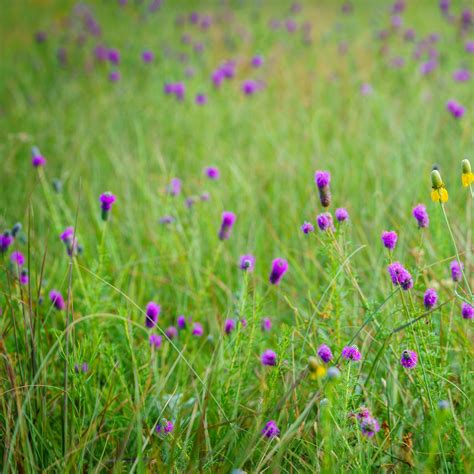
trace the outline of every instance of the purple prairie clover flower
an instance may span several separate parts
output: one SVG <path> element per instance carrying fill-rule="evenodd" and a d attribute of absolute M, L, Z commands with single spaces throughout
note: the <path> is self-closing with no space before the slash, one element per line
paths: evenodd
<path fill-rule="evenodd" d="M 149 337 L 149 342 L 152 349 L 157 349 L 161 347 L 162 343 L 162 336 L 155 334 L 151 334 Z"/>
<path fill-rule="evenodd" d="M 258 68 L 262 66 L 264 61 L 263 57 L 259 55 L 255 55 L 252 59 L 251 61 L 251 65 L 255 68 Z"/>
<path fill-rule="evenodd" d="M 102 45 L 97 45 L 94 50 L 94 54 L 97 61 L 102 62 L 106 61 L 108 57 L 108 52 L 106 47 Z"/>
<path fill-rule="evenodd" d="M 288 33 L 292 33 L 296 31 L 297 27 L 297 23 L 293 20 L 292 19 L 288 19 L 285 23 L 285 26 Z"/>
<path fill-rule="evenodd" d="M 317 216 L 317 223 L 320 230 L 323 231 L 334 230 L 333 219 L 331 214 L 327 212 L 326 213 L 322 213 Z"/>
<path fill-rule="evenodd" d="M 451 275 L 454 282 L 458 282 L 461 281 L 462 277 L 462 272 L 464 267 L 462 263 L 461 262 L 461 266 L 457 260 L 453 260 L 450 264 Z"/>
<path fill-rule="evenodd" d="M 453 117 L 457 119 L 462 118 L 465 112 L 465 108 L 460 104 L 454 100 L 449 100 L 451 101 L 448 101 L 446 106 L 447 110 L 451 113 Z"/>
<path fill-rule="evenodd" d="M 166 336 L 170 339 L 173 339 L 177 337 L 178 335 L 178 331 L 175 326 L 171 326 L 167 328 L 165 332 Z"/>
<path fill-rule="evenodd" d="M 289 266 L 287 261 L 281 258 L 277 258 L 272 261 L 272 266 L 269 278 L 270 283 L 274 285 L 278 285 L 284 275 L 287 271 Z"/>
<path fill-rule="evenodd" d="M 235 69 L 236 65 L 234 61 L 228 61 L 221 66 L 221 70 L 223 74 L 226 79 L 232 79 L 235 75 Z"/>
<path fill-rule="evenodd" d="M 199 323 L 195 323 L 193 324 L 192 335 L 193 335 L 200 337 L 203 335 L 204 331 L 202 325 Z"/>
<path fill-rule="evenodd" d="M 245 271 L 252 272 L 254 269 L 256 260 L 254 256 L 250 254 L 245 254 L 247 255 L 243 255 L 240 257 L 239 266 L 240 269 Z"/>
<path fill-rule="evenodd" d="M 42 155 L 37 147 L 33 147 L 31 153 L 31 160 L 33 167 L 37 168 L 40 167 L 44 166 L 46 163 L 46 159 Z"/>
<path fill-rule="evenodd" d="M 429 310 L 433 308 L 436 304 L 438 300 L 438 296 L 436 291 L 434 289 L 430 288 L 431 289 L 427 289 L 424 295 L 424 305 L 427 310 Z"/>
<path fill-rule="evenodd" d="M 217 69 L 212 73 L 211 78 L 213 83 L 216 88 L 220 87 L 221 83 L 224 81 L 225 77 L 223 72 L 221 69 Z"/>
<path fill-rule="evenodd" d="M 400 262 L 394 262 L 387 266 L 387 270 L 391 278 L 392 282 L 395 286 L 400 286 L 404 291 L 408 290 L 413 287 L 413 279 L 410 273 L 402 266 Z"/>
<path fill-rule="evenodd" d="M 349 215 L 347 210 L 344 208 L 337 208 L 335 212 L 335 216 L 337 220 L 337 221 L 341 223 L 346 221 L 349 219 Z"/>
<path fill-rule="evenodd" d="M 301 231 L 305 234 L 306 234 L 310 233 L 314 231 L 314 227 L 310 222 L 306 222 L 306 220 L 301 227 Z"/>
<path fill-rule="evenodd" d="M 173 196 L 177 196 L 181 193 L 181 189 L 182 181 L 178 178 L 173 178 L 170 183 L 168 187 L 168 192 Z"/>
<path fill-rule="evenodd" d="M 398 69 L 404 67 L 405 63 L 405 59 L 403 57 L 397 56 L 398 57 L 394 57 L 391 61 L 391 66 L 394 68 Z"/>
<path fill-rule="evenodd" d="M 189 22 L 193 24 L 197 24 L 199 21 L 199 13 L 195 12 L 192 12 L 189 16 Z"/>
<path fill-rule="evenodd" d="M 437 67 L 438 63 L 436 59 L 430 59 L 420 65 L 420 73 L 423 75 L 428 75 L 432 73 Z"/>
<path fill-rule="evenodd" d="M 452 76 L 455 81 L 460 82 L 466 82 L 470 80 L 471 78 L 471 74 L 469 70 L 464 69 L 460 69 L 460 70 L 455 71 Z"/>
<path fill-rule="evenodd" d="M 60 236 L 60 238 L 63 242 L 67 242 L 73 239 L 74 233 L 74 229 L 71 225 L 69 228 L 68 226 Z"/>
<path fill-rule="evenodd" d="M 180 330 L 185 329 L 186 327 L 186 317 L 183 315 L 179 315 L 177 318 L 177 325 Z"/>
<path fill-rule="evenodd" d="M 109 62 L 115 65 L 118 65 L 120 62 L 120 52 L 116 49 L 109 49 L 107 54 L 107 58 Z"/>
<path fill-rule="evenodd" d="M 159 223 L 167 225 L 173 223 L 175 220 L 176 219 L 172 216 L 167 215 L 160 218 Z"/>
<path fill-rule="evenodd" d="M 201 19 L 200 24 L 200 26 L 202 30 L 206 30 L 209 29 L 212 24 L 212 18 L 209 16 L 205 16 Z"/>
<path fill-rule="evenodd" d="M 370 411 L 367 407 L 363 406 L 361 406 L 357 411 L 356 413 L 352 413 L 351 416 L 355 416 L 358 421 L 361 422 L 361 421 L 369 418 L 372 416 Z"/>
<path fill-rule="evenodd" d="M 270 331 L 272 326 L 272 322 L 270 318 L 263 318 L 261 322 L 261 327 L 262 331 L 266 332 Z"/>
<path fill-rule="evenodd" d="M 381 239 L 384 246 L 389 250 L 393 250 L 395 248 L 398 238 L 398 234 L 394 231 L 384 231 L 381 236 Z"/>
<path fill-rule="evenodd" d="M 275 366 L 276 364 L 277 355 L 276 354 L 273 350 L 267 349 L 262 353 L 261 357 L 261 361 L 262 365 L 269 366 Z"/>
<path fill-rule="evenodd" d="M 197 198 L 193 196 L 192 196 L 185 198 L 185 204 L 188 209 L 191 209 L 197 201 Z"/>
<path fill-rule="evenodd" d="M 371 84 L 365 83 L 360 86 L 360 93 L 362 96 L 366 96 L 372 94 L 373 90 L 373 88 Z"/>
<path fill-rule="evenodd" d="M 466 28 L 470 26 L 473 22 L 473 15 L 472 11 L 468 9 L 464 9 L 461 14 L 461 22 L 463 27 Z"/>
<path fill-rule="evenodd" d="M 273 420 L 269 420 L 265 425 L 261 432 L 261 434 L 265 437 L 270 439 L 279 435 L 280 431 L 276 424 L 277 423 Z"/>
<path fill-rule="evenodd" d="M 168 420 L 164 420 L 162 423 L 158 423 L 155 430 L 157 434 L 165 436 L 169 434 L 174 430 L 174 426 L 172 422 Z"/>
<path fill-rule="evenodd" d="M 424 228 L 428 227 L 429 223 L 429 218 L 428 214 L 426 210 L 426 206 L 422 204 L 418 204 L 413 208 L 412 213 L 413 217 L 415 218 L 418 223 L 418 227 L 420 228 Z"/>
<path fill-rule="evenodd" d="M 329 172 L 325 171 L 316 171 L 315 176 L 315 182 L 318 188 L 321 205 L 326 208 L 329 207 L 331 202 L 330 183 L 331 176 Z"/>
<path fill-rule="evenodd" d="M 346 360 L 359 361 L 361 358 L 361 354 L 356 346 L 348 346 L 344 347 L 341 354 L 343 358 L 348 359 Z"/>
<path fill-rule="evenodd" d="M 207 192 L 203 192 L 200 196 L 199 198 L 201 200 L 199 201 L 206 202 L 210 200 L 210 194 Z"/>
<path fill-rule="evenodd" d="M 152 328 L 156 326 L 159 314 L 160 314 L 161 308 L 158 304 L 152 301 L 151 301 L 147 304 L 146 309 L 146 314 L 145 323 L 148 328 Z"/>
<path fill-rule="evenodd" d="M 65 302 L 60 292 L 56 290 L 52 290 L 49 294 L 50 300 L 53 305 L 56 309 L 60 311 L 65 309 Z"/>
<path fill-rule="evenodd" d="M 408 42 L 408 41 L 412 41 L 415 39 L 416 35 L 415 29 L 409 28 L 405 30 L 404 36 L 404 40 Z"/>
<path fill-rule="evenodd" d="M 370 416 L 360 421 L 361 434 L 367 437 L 373 437 L 379 430 L 380 432 L 380 426 L 378 421 L 374 417 Z"/>
<path fill-rule="evenodd" d="M 450 5 L 450 0 L 440 0 L 439 3 L 439 7 L 443 14 L 444 12 L 444 14 L 448 13 Z"/>
<path fill-rule="evenodd" d="M 400 362 L 402 366 L 408 369 L 412 369 L 417 365 L 418 357 L 416 352 L 414 351 L 408 350 L 404 350 L 401 355 Z"/>
<path fill-rule="evenodd" d="M 236 323 L 234 319 L 226 319 L 224 325 L 224 330 L 226 334 L 230 334 L 235 328 L 236 327 Z"/>
<path fill-rule="evenodd" d="M 28 273 L 26 269 L 24 269 L 20 271 L 19 281 L 21 285 L 27 285 L 29 280 Z"/>
<path fill-rule="evenodd" d="M 109 192 L 104 192 L 106 193 L 101 194 L 99 200 L 101 204 L 102 218 L 104 221 L 108 220 L 109 214 L 114 203 L 115 203 L 116 199 L 115 195 Z"/>
<path fill-rule="evenodd" d="M 184 98 L 186 89 L 184 83 L 180 82 L 176 83 L 175 83 L 173 92 L 177 100 L 182 101 Z"/>
<path fill-rule="evenodd" d="M 12 263 L 20 267 L 24 265 L 25 261 L 25 257 L 24 256 L 21 252 L 17 251 L 15 251 L 11 254 L 10 258 Z"/>
<path fill-rule="evenodd" d="M 474 317 L 474 307 L 471 305 L 467 303 L 463 302 L 462 304 L 461 313 L 463 318 L 466 319 L 473 319 Z"/>
<path fill-rule="evenodd" d="M 391 24 L 393 28 L 397 29 L 401 27 L 403 23 L 403 21 L 402 17 L 398 15 L 394 15 L 391 19 Z"/>
<path fill-rule="evenodd" d="M 173 94 L 174 92 L 175 87 L 174 83 L 165 83 L 163 89 L 164 93 L 167 95 Z"/>
<path fill-rule="evenodd" d="M 322 344 L 318 349 L 317 353 L 321 360 L 325 363 L 327 363 L 333 359 L 333 355 L 330 348 L 325 344 Z"/>
<path fill-rule="evenodd" d="M 245 80 L 242 84 L 241 88 L 243 93 L 248 96 L 253 95 L 258 89 L 258 85 L 257 81 L 248 79 L 250 80 Z"/>
<path fill-rule="evenodd" d="M 209 179 L 214 180 L 218 180 L 220 176 L 220 172 L 218 168 L 216 167 L 211 166 L 204 169 L 205 173 L 205 174 Z"/>
<path fill-rule="evenodd" d="M 246 328 L 248 323 L 247 320 L 248 319 L 243 318 L 242 317 L 240 321 L 239 321 L 243 328 Z"/>
<path fill-rule="evenodd" d="M 474 40 L 470 40 L 465 43 L 465 51 L 472 54 L 473 52 L 474 54 Z"/>
<path fill-rule="evenodd" d="M 396 0 L 392 6 L 392 13 L 394 14 L 398 14 L 402 13 L 405 9 L 405 7 L 406 5 L 404 0 Z"/>
<path fill-rule="evenodd" d="M 198 42 L 193 45 L 193 49 L 195 53 L 202 53 L 204 50 L 204 45 L 202 43 Z"/>
<path fill-rule="evenodd" d="M 0 236 L 0 253 L 5 253 L 13 242 L 14 239 L 10 232 L 11 231 L 6 231 L 1 235 Z"/>
<path fill-rule="evenodd" d="M 205 105 L 207 102 L 207 96 L 204 94 L 197 94 L 195 98 L 195 103 L 198 105 Z"/>
<path fill-rule="evenodd" d="M 231 212 L 225 210 L 222 214 L 222 218 L 221 227 L 218 235 L 220 240 L 225 240 L 229 239 L 233 225 L 234 225 L 236 218 L 235 214 Z"/>
<path fill-rule="evenodd" d="M 151 63 L 154 59 L 154 54 L 152 51 L 148 50 L 144 50 L 141 56 L 144 63 Z"/>
<path fill-rule="evenodd" d="M 119 71 L 111 71 L 109 74 L 109 81 L 112 82 L 117 82 L 120 80 L 121 76 Z"/>

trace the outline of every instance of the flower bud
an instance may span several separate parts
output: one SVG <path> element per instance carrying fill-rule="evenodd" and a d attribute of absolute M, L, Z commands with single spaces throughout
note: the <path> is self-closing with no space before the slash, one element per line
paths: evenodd
<path fill-rule="evenodd" d="M 465 174 L 470 174 L 472 171 L 471 165 L 469 160 L 468 159 L 464 159 L 463 161 L 462 159 L 462 173 Z"/>
<path fill-rule="evenodd" d="M 438 170 L 434 170 L 431 172 L 431 176 L 432 186 L 434 189 L 438 189 L 442 187 L 443 186 L 443 182 L 440 174 Z"/>

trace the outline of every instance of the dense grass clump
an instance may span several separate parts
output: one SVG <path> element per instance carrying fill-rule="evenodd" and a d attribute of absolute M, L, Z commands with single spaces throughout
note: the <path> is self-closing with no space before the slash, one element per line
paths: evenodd
<path fill-rule="evenodd" d="M 33 0 L 3 3 L 1 15 L 0 157 L 3 194 L 0 216 L 0 461 L 3 472 L 473 472 L 473 305 L 472 242 L 474 89 L 472 85 L 474 38 L 472 5 L 458 1 L 307 1 L 295 2 L 134 0 L 108 1 Z"/>

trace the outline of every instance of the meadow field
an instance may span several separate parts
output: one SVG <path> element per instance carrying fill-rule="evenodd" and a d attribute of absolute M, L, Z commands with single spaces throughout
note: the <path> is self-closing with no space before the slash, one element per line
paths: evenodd
<path fill-rule="evenodd" d="M 0 467 L 3 473 L 136 472 L 297 473 L 442 472 L 471 474 L 474 470 L 473 222 L 474 162 L 474 6 L 464 0 L 318 0 L 293 2 L 281 0 L 86 0 L 0 0 L 0 152 L 2 197 L 0 212 Z"/>

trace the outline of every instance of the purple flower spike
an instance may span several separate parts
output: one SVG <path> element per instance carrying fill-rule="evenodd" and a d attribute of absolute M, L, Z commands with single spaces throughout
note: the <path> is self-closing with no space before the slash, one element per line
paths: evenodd
<path fill-rule="evenodd" d="M 412 213 L 413 217 L 417 220 L 419 229 L 420 228 L 425 228 L 429 226 L 429 218 L 428 214 L 426 210 L 426 206 L 422 204 L 418 204 L 418 205 L 414 207 Z"/>
<path fill-rule="evenodd" d="M 413 369 L 417 364 L 418 359 L 416 351 L 404 350 L 402 353 L 401 357 L 400 362 L 402 366 L 409 369 Z"/>
<path fill-rule="evenodd" d="M 142 52 L 142 59 L 144 63 L 151 63 L 154 59 L 154 54 L 152 51 L 146 50 Z"/>
<path fill-rule="evenodd" d="M 21 270 L 19 280 L 19 281 L 21 285 L 27 285 L 29 280 L 28 274 L 26 269 Z"/>
<path fill-rule="evenodd" d="M 179 315 L 177 318 L 177 325 L 180 330 L 185 329 L 186 327 L 186 317 L 183 315 Z"/>
<path fill-rule="evenodd" d="M 458 282 L 461 281 L 462 277 L 462 272 L 464 267 L 462 263 L 461 262 L 461 266 L 457 260 L 453 260 L 450 264 L 451 275 L 454 282 Z"/>
<path fill-rule="evenodd" d="M 315 176 L 315 182 L 318 188 L 321 205 L 326 208 L 329 207 L 331 202 L 330 183 L 331 176 L 329 172 L 325 171 L 316 171 Z"/>
<path fill-rule="evenodd" d="M 152 349 L 157 349 L 161 347 L 162 343 L 162 336 L 155 334 L 151 334 L 149 338 L 149 342 Z"/>
<path fill-rule="evenodd" d="M 173 339 L 177 337 L 178 335 L 178 331 L 175 326 L 171 326 L 167 328 L 165 332 L 166 336 L 170 339 Z"/>
<path fill-rule="evenodd" d="M 197 94 L 195 98 L 195 103 L 198 105 L 205 105 L 207 102 L 207 96 L 204 94 Z"/>
<path fill-rule="evenodd" d="M 269 278 L 270 283 L 274 285 L 278 285 L 284 275 L 287 271 L 289 266 L 287 261 L 281 258 L 273 259 L 271 272 Z"/>
<path fill-rule="evenodd" d="M 371 416 L 369 416 L 360 421 L 361 434 L 367 437 L 372 437 L 380 430 L 380 426 L 378 421 L 374 418 Z"/>
<path fill-rule="evenodd" d="M 186 88 L 184 83 L 180 82 L 174 84 L 173 92 L 176 98 L 181 101 L 182 100 L 184 99 Z"/>
<path fill-rule="evenodd" d="M 261 361 L 262 365 L 269 366 L 275 366 L 277 357 L 276 353 L 272 350 L 268 349 L 269 350 L 265 350 L 261 356 Z"/>
<path fill-rule="evenodd" d="M 23 266 L 25 262 L 25 258 L 23 254 L 21 253 L 22 252 L 16 251 L 12 253 L 10 257 L 12 263 L 18 266 Z"/>
<path fill-rule="evenodd" d="M 173 178 L 170 183 L 168 187 L 168 192 L 173 196 L 178 196 L 181 192 L 182 181 L 178 178 Z"/>
<path fill-rule="evenodd" d="M 358 361 L 361 359 L 361 354 L 356 346 L 347 346 L 343 348 L 341 356 L 347 360 Z"/>
<path fill-rule="evenodd" d="M 174 426 L 172 422 L 168 420 L 166 420 L 162 423 L 157 424 L 156 429 L 157 434 L 165 436 L 170 434 L 174 429 Z"/>
<path fill-rule="evenodd" d="M 279 435 L 280 431 L 277 426 L 275 421 L 273 420 L 269 420 L 265 425 L 261 432 L 263 436 L 270 439 Z"/>
<path fill-rule="evenodd" d="M 222 218 L 221 227 L 218 235 L 220 240 L 225 240 L 229 239 L 233 225 L 234 225 L 236 218 L 235 214 L 231 212 L 227 211 L 223 211 Z"/>
<path fill-rule="evenodd" d="M 473 52 L 474 54 L 474 41 L 472 40 L 470 40 L 465 43 L 465 51 L 472 54 Z"/>
<path fill-rule="evenodd" d="M 194 323 L 193 327 L 192 334 L 198 337 L 200 337 L 203 335 L 204 331 L 202 325 L 199 323 Z"/>
<path fill-rule="evenodd" d="M 218 168 L 216 167 L 207 167 L 205 170 L 205 174 L 209 179 L 214 180 L 218 180 L 220 176 L 220 172 Z"/>
<path fill-rule="evenodd" d="M 463 318 L 466 319 L 473 319 L 474 317 L 474 308 L 473 306 L 468 304 L 468 303 L 463 302 L 462 305 L 461 313 Z"/>
<path fill-rule="evenodd" d="M 152 328 L 156 326 L 159 314 L 160 314 L 161 309 L 160 305 L 159 305 L 152 301 L 151 301 L 147 304 L 146 309 L 146 314 L 145 323 L 148 328 Z"/>
<path fill-rule="evenodd" d="M 102 193 L 99 199 L 101 204 L 102 215 L 102 219 L 105 221 L 108 219 L 109 213 L 111 209 L 113 204 L 115 203 L 116 199 L 115 195 L 109 192 Z"/>
<path fill-rule="evenodd" d="M 266 332 L 270 331 L 272 326 L 272 322 L 270 318 L 263 318 L 261 322 L 261 327 L 262 331 Z"/>
<path fill-rule="evenodd" d="M 254 68 L 258 68 L 262 66 L 264 61 L 263 57 L 259 55 L 257 55 L 252 58 L 251 63 Z"/>
<path fill-rule="evenodd" d="M 465 112 L 465 108 L 457 102 L 454 100 L 449 100 L 446 106 L 447 110 L 451 113 L 453 117 L 457 119 L 462 118 Z"/>
<path fill-rule="evenodd" d="M 241 255 L 239 265 L 240 269 L 246 271 L 251 272 L 254 270 L 256 258 L 251 254 Z"/>
<path fill-rule="evenodd" d="M 388 265 L 387 269 L 392 281 L 395 286 L 400 286 L 404 291 L 408 290 L 413 287 L 413 280 L 411 274 L 398 262 L 393 262 L 392 264 Z"/>
<path fill-rule="evenodd" d="M 230 334 L 235 328 L 236 327 L 236 323 L 234 319 L 227 319 L 224 324 L 224 330 L 226 334 Z"/>
<path fill-rule="evenodd" d="M 108 54 L 108 59 L 112 64 L 117 65 L 120 63 L 120 52 L 116 49 L 109 49 Z"/>
<path fill-rule="evenodd" d="M 373 88 L 371 84 L 365 83 L 360 86 L 360 94 L 363 96 L 367 96 L 373 93 Z"/>
<path fill-rule="evenodd" d="M 10 231 L 6 231 L 1 235 L 0 236 L 0 253 L 5 253 L 13 242 L 14 240 L 13 236 L 11 235 Z"/>
<path fill-rule="evenodd" d="M 242 84 L 241 88 L 243 93 L 248 96 L 253 95 L 258 90 L 259 86 L 257 81 L 253 80 L 245 80 Z"/>
<path fill-rule="evenodd" d="M 65 309 L 65 302 L 60 292 L 56 290 L 52 290 L 49 295 L 51 303 L 53 304 L 56 309 L 60 311 Z"/>
<path fill-rule="evenodd" d="M 452 76 L 455 81 L 460 82 L 466 82 L 470 80 L 471 78 L 471 74 L 469 70 L 464 69 L 460 69 L 460 70 L 455 71 Z"/>
<path fill-rule="evenodd" d="M 335 216 L 338 222 L 344 222 L 348 220 L 349 219 L 349 215 L 347 210 L 344 208 L 337 208 L 335 212 Z"/>
<path fill-rule="evenodd" d="M 109 75 L 109 81 L 112 82 L 117 82 L 120 80 L 121 76 L 119 71 L 111 71 Z"/>
<path fill-rule="evenodd" d="M 436 304 L 438 300 L 438 296 L 436 291 L 433 289 L 427 289 L 424 295 L 424 305 L 427 310 L 429 310 L 433 308 Z"/>
<path fill-rule="evenodd" d="M 306 222 L 306 220 L 301 227 L 302 232 L 305 234 L 306 234 L 310 233 L 314 231 L 314 227 L 310 222 Z"/>
<path fill-rule="evenodd" d="M 324 363 L 327 363 L 333 359 L 333 355 L 330 348 L 327 345 L 323 344 L 318 348 L 317 354 L 318 352 L 318 355 Z"/>
<path fill-rule="evenodd" d="M 384 231 L 381 236 L 381 239 L 383 244 L 387 249 L 392 250 L 395 248 L 398 238 L 398 234 L 394 231 Z"/>
<path fill-rule="evenodd" d="M 46 159 L 41 154 L 38 148 L 34 147 L 33 146 L 31 155 L 32 157 L 32 164 L 35 168 L 44 166 L 46 163 Z"/>
<path fill-rule="evenodd" d="M 333 220 L 331 214 L 329 213 L 322 213 L 317 216 L 317 223 L 320 230 L 323 231 L 334 230 Z"/>

